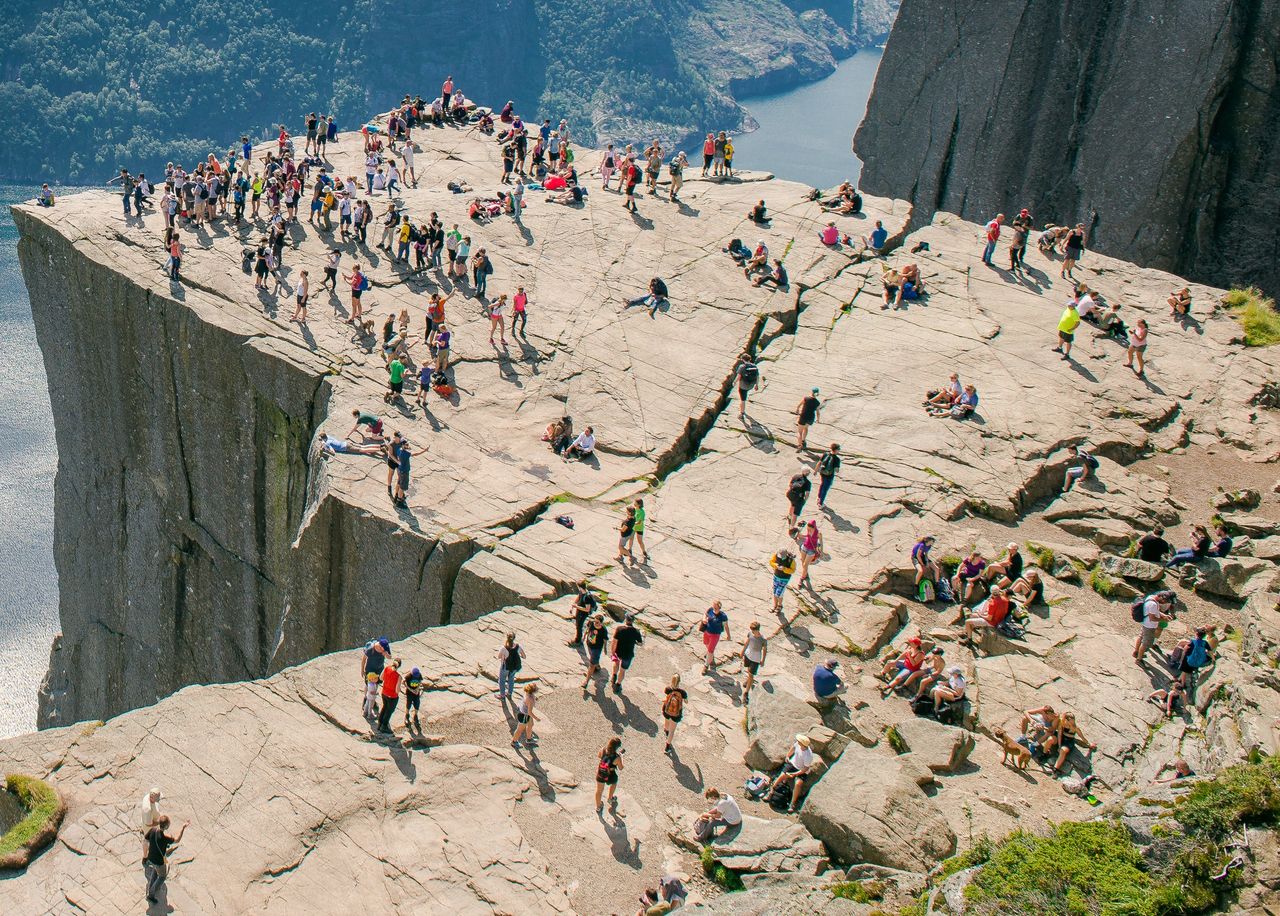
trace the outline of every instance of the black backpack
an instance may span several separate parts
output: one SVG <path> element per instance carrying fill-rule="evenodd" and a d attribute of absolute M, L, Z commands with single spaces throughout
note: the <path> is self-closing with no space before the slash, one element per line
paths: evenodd
<path fill-rule="evenodd" d="M 520 648 L 518 644 L 513 644 L 508 650 L 508 655 L 503 664 L 507 670 L 514 672 L 520 671 L 522 667 L 522 660 L 520 654 Z"/>
<path fill-rule="evenodd" d="M 1148 599 L 1144 596 L 1140 596 L 1131 603 L 1131 616 L 1133 621 L 1137 623 L 1141 623 L 1145 621 L 1144 605 Z"/>
<path fill-rule="evenodd" d="M 753 363 L 745 363 L 741 369 L 739 386 L 744 389 L 753 387 L 758 383 L 759 377 L 759 370 L 757 365 Z"/>

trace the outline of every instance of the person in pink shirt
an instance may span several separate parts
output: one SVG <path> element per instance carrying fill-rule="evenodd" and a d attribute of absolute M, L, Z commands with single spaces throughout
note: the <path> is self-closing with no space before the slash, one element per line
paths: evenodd
<path fill-rule="evenodd" d="M 513 334 L 517 333 L 517 325 L 522 336 L 527 336 L 525 329 L 527 321 L 527 310 L 528 298 L 523 286 L 518 286 L 517 291 L 513 299 L 513 313 L 511 322 Z"/>
<path fill-rule="evenodd" d="M 832 246 L 837 244 L 839 240 L 839 232 L 834 222 L 829 222 L 826 226 L 820 233 L 820 239 L 823 245 Z"/>

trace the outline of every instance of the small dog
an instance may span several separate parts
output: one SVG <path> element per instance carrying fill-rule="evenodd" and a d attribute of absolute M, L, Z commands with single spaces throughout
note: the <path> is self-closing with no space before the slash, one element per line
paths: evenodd
<path fill-rule="evenodd" d="M 358 330 L 365 336 L 369 336 L 374 333 L 375 319 L 362 320 L 364 321 L 359 320 L 355 323 Z"/>
<path fill-rule="evenodd" d="M 1027 769 L 1031 759 L 1031 754 L 1029 750 L 1012 739 L 1001 728 L 993 729 L 993 736 L 1001 743 L 1003 752 L 1001 763 L 1004 765 L 1008 763 L 1010 757 L 1014 758 L 1014 765 L 1016 769 L 1023 770 Z"/>

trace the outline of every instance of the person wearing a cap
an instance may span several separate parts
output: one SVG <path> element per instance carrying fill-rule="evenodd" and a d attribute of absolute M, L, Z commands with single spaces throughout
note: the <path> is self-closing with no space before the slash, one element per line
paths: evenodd
<path fill-rule="evenodd" d="M 770 787 L 769 794 L 775 789 L 778 784 L 789 780 L 792 784 L 792 796 L 788 810 L 788 814 L 796 811 L 799 798 L 803 790 L 805 781 L 814 763 L 814 758 L 810 739 L 806 734 L 800 733 L 795 735 L 795 743 L 784 764 L 783 768 Z"/>
<path fill-rule="evenodd" d="M 1069 360 L 1074 337 L 1074 332 L 1082 320 L 1077 312 L 1077 303 L 1075 299 L 1070 299 L 1063 312 L 1057 327 L 1059 344 L 1052 351 L 1060 353 L 1063 360 Z"/>
<path fill-rule="evenodd" d="M 830 659 L 815 667 L 813 674 L 813 689 L 820 706 L 829 705 L 834 702 L 836 697 L 848 688 L 836 672 L 839 665 L 838 660 Z"/>
<path fill-rule="evenodd" d="M 803 450 L 806 446 L 807 435 L 810 428 L 818 419 L 820 415 L 821 402 L 818 397 L 819 389 L 815 387 L 810 391 L 812 392 L 801 400 L 794 411 L 797 416 L 797 451 Z"/>
<path fill-rule="evenodd" d="M 892 678 L 881 690 L 882 699 L 906 684 L 909 679 L 920 671 L 925 661 L 925 657 L 921 647 L 923 643 L 919 637 L 911 637 L 908 641 L 907 647 L 898 658 L 890 660 L 881 671 L 881 677 L 889 677 L 892 672 Z"/>

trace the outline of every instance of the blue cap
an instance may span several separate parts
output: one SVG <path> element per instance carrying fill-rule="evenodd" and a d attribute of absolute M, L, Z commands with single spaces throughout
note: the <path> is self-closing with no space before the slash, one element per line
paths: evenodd
<path fill-rule="evenodd" d="M 418 667 L 414 667 L 411 672 L 411 677 L 417 679 L 421 679 L 421 673 Z"/>
<path fill-rule="evenodd" d="M 383 649 L 389 649 L 390 643 L 387 637 L 383 636 L 378 639 L 378 643 L 380 644 Z"/>

